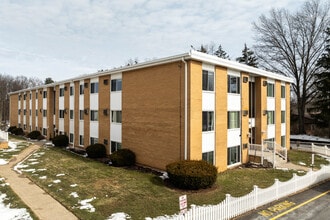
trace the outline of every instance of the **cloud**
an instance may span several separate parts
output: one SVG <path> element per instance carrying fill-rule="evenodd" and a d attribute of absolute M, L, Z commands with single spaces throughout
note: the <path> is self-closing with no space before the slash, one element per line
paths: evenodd
<path fill-rule="evenodd" d="M 263 13 L 267 14 L 272 7 L 289 7 L 293 9 L 299 7 L 304 0 L 257 0 L 249 1 L 243 0 L 231 1 L 227 0 L 215 1 L 196 0 L 184 1 L 171 0 L 165 1 L 137 0 L 113 1 L 103 0 L 76 0 L 68 1 L 62 0 L 52 1 L 32 0 L 20 1 L 2 0 L 0 4 L 0 72 L 10 72 L 14 74 L 36 74 L 40 72 L 53 76 L 55 80 L 66 79 L 69 73 L 77 74 L 76 71 L 88 71 L 109 68 L 122 65 L 130 58 L 138 57 L 142 61 L 147 58 L 161 57 L 186 52 L 190 49 L 190 45 L 208 44 L 212 41 L 216 44 L 222 44 L 223 48 L 233 57 L 239 56 L 245 42 L 251 45 L 253 41 L 252 37 L 251 24 Z"/>

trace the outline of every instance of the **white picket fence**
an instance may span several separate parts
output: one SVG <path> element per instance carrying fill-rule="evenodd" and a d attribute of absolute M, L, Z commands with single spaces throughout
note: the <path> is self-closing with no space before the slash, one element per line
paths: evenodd
<path fill-rule="evenodd" d="M 217 220 L 234 218 L 239 215 L 284 197 L 321 182 L 330 178 L 330 165 L 324 166 L 318 171 L 309 171 L 303 176 L 298 176 L 294 174 L 292 179 L 285 182 L 281 182 L 275 178 L 275 183 L 271 186 L 264 189 L 254 186 L 253 191 L 246 195 L 241 197 L 233 197 L 227 193 L 226 199 L 217 205 L 213 205 L 201 206 L 191 205 L 190 209 L 184 214 L 178 214 L 170 216 L 162 216 L 154 218 L 146 218 L 146 220 Z"/>
<path fill-rule="evenodd" d="M 8 142 L 8 132 L 2 131 L 0 129 L 0 141 L 3 141 Z"/>

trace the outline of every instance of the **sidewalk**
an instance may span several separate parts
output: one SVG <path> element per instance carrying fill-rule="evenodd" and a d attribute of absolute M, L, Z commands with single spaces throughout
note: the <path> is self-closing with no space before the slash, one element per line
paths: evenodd
<path fill-rule="evenodd" d="M 14 166 L 36 150 L 41 147 L 37 145 L 31 145 L 15 157 L 12 158 L 9 163 L 0 167 L 0 176 L 5 178 L 7 183 L 9 183 L 14 192 L 19 196 L 26 205 L 30 207 L 35 214 L 42 220 L 57 220 L 59 219 L 64 220 L 68 220 L 79 219 L 69 211 L 58 202 L 39 187 L 33 183 L 27 178 L 23 174 L 19 174 L 13 170 Z"/>

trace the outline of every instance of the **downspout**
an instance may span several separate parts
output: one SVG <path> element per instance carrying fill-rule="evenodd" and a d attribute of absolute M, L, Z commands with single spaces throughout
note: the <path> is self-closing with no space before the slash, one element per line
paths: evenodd
<path fill-rule="evenodd" d="M 184 160 L 187 160 L 188 156 L 187 149 L 188 148 L 187 143 L 187 133 L 188 133 L 187 129 L 188 125 L 187 118 L 188 106 L 187 102 L 188 98 L 187 99 L 188 91 L 187 74 L 187 63 L 182 56 L 182 61 L 185 65 L 184 82 Z"/>

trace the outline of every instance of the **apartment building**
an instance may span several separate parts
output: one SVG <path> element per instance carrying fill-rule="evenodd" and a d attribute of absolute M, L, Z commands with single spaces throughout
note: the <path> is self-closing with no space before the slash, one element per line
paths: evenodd
<path fill-rule="evenodd" d="M 289 148 L 290 128 L 290 87 L 291 79 L 277 74 L 195 51 L 125 67 L 103 71 L 41 86 L 10 93 L 10 124 L 23 128 L 27 132 L 38 130 L 49 139 L 58 134 L 67 134 L 72 146 L 84 148 L 93 143 L 101 143 L 106 145 L 108 155 L 120 148 L 128 148 L 136 153 L 138 163 L 144 165 L 160 169 L 164 169 L 167 164 L 178 160 L 191 159 L 202 159 L 214 164 L 221 171 L 248 162 L 248 144 L 259 144 L 266 140 L 270 140 Z"/>

